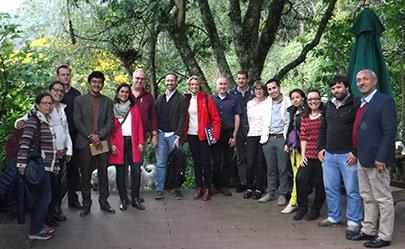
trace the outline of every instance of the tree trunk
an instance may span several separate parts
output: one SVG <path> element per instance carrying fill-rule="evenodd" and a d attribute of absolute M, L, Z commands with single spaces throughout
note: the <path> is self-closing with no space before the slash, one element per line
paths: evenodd
<path fill-rule="evenodd" d="M 150 90 L 152 95 L 156 98 L 159 94 L 159 90 L 158 86 L 156 68 L 156 50 L 157 40 L 159 33 L 159 31 L 154 27 L 150 35 L 149 46 L 149 57 L 151 69 L 151 86 Z"/>
<path fill-rule="evenodd" d="M 185 0 L 176 0 L 176 10 L 175 17 L 170 20 L 172 23 L 169 27 L 169 34 L 179 52 L 185 66 L 186 66 L 187 70 L 190 75 L 198 75 L 202 82 L 202 87 L 207 93 L 211 94 L 211 90 L 201 69 L 189 44 L 187 36 L 185 30 L 185 17 L 186 11 L 185 4 L 186 4 Z"/>
<path fill-rule="evenodd" d="M 214 53 L 219 70 L 221 75 L 227 77 L 231 85 L 235 85 L 234 78 L 232 77 L 232 73 L 227 62 L 226 57 L 224 51 L 223 45 L 218 34 L 217 28 L 213 17 L 207 0 L 199 0 L 198 2 L 203 21 L 208 34 L 209 39 Z"/>

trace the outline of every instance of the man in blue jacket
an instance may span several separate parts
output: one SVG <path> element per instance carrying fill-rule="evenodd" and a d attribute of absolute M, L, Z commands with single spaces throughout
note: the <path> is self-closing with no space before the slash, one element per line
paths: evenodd
<path fill-rule="evenodd" d="M 394 226 L 394 207 L 392 194 L 390 188 L 390 166 L 394 165 L 395 159 L 396 112 L 393 98 L 381 93 L 376 90 L 377 78 L 373 71 L 366 69 L 359 72 L 356 77 L 357 86 L 362 94 L 361 103 L 360 107 L 357 112 L 353 128 L 353 143 L 355 147 L 359 165 L 358 172 L 360 193 L 364 203 L 364 219 L 360 232 L 348 239 L 354 240 L 368 240 L 363 246 L 373 248 L 378 248 L 390 245 Z"/>

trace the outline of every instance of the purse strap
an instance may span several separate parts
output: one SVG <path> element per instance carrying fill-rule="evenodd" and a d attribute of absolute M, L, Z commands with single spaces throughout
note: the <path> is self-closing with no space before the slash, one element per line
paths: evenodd
<path fill-rule="evenodd" d="M 122 126 L 123 124 L 126 120 L 128 116 L 131 109 L 129 109 L 124 118 L 117 127 L 115 132 L 119 132 L 118 131 Z"/>
<path fill-rule="evenodd" d="M 34 115 L 34 117 L 36 120 L 37 134 L 38 138 L 37 140 L 36 149 L 39 151 L 41 151 L 41 122 L 38 116 Z"/>

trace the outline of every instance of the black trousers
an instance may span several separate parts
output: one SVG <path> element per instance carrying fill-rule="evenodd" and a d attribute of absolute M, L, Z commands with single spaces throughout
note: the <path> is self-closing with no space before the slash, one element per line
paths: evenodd
<path fill-rule="evenodd" d="M 70 161 L 66 163 L 66 179 L 67 189 L 68 199 L 68 203 L 73 203 L 77 201 L 78 200 L 78 196 L 76 193 L 79 187 L 80 179 L 79 164 L 80 160 L 79 157 L 79 151 L 75 148 L 74 147 L 72 156 Z M 62 193 L 62 198 L 66 193 L 64 190 Z"/>
<path fill-rule="evenodd" d="M 131 137 L 124 137 L 124 163 L 125 159 L 129 162 L 131 174 L 131 198 L 134 199 L 139 197 L 141 174 L 140 163 L 133 162 L 132 144 Z M 119 194 L 121 201 L 128 201 L 127 189 L 126 186 L 126 169 L 125 171 L 126 164 L 121 165 L 116 165 L 116 173 L 117 171 L 116 178 L 117 186 Z"/>
<path fill-rule="evenodd" d="M 107 200 L 109 195 L 108 181 L 107 172 L 108 162 L 108 158 L 109 154 L 105 153 L 95 156 L 91 156 L 90 149 L 87 145 L 86 147 L 80 150 L 79 153 L 82 179 L 81 184 L 81 189 L 83 201 L 83 208 L 90 208 L 92 203 L 91 196 L 91 177 L 93 169 L 97 169 L 98 176 L 99 182 L 99 199 L 100 207 L 105 207 L 109 205 Z"/>
<path fill-rule="evenodd" d="M 64 160 L 63 158 L 59 158 L 56 163 L 59 165 L 60 169 L 58 173 L 58 175 L 56 175 L 52 173 L 50 178 L 51 182 L 52 196 L 51 201 L 49 204 L 48 209 L 47 218 L 52 218 L 56 213 L 56 207 L 59 207 L 60 210 L 61 203 L 64 195 L 63 190 L 62 181 L 64 166 Z"/>
<path fill-rule="evenodd" d="M 260 141 L 260 136 L 256 136 L 252 137 L 247 137 L 247 188 L 252 190 L 255 189 L 261 191 L 263 191 L 264 184 L 267 182 L 266 169 L 266 165 L 264 156 L 262 146 L 259 141 Z"/>
<path fill-rule="evenodd" d="M 234 147 L 229 147 L 229 139 L 232 137 L 233 129 L 227 130 L 221 130 L 219 142 L 218 140 L 216 144 L 211 145 L 210 148 L 212 158 L 213 172 L 213 184 L 215 188 L 220 189 L 224 187 L 229 187 L 229 183 L 231 174 L 231 170 L 233 165 L 233 161 Z"/>
<path fill-rule="evenodd" d="M 308 164 L 304 167 L 299 166 L 296 177 L 297 197 L 298 208 L 303 212 L 308 212 L 308 203 L 307 199 L 309 192 L 309 180 L 312 176 L 314 178 L 315 192 L 315 198 L 311 208 L 311 212 L 319 213 L 325 200 L 325 193 L 323 181 L 323 175 L 321 162 L 317 159 L 308 159 Z"/>
<path fill-rule="evenodd" d="M 197 135 L 188 135 L 188 139 L 192 157 L 193 158 L 195 178 L 197 187 L 210 188 L 212 183 L 212 167 L 210 161 L 210 150 L 208 144 L 206 140 L 200 141 Z"/>

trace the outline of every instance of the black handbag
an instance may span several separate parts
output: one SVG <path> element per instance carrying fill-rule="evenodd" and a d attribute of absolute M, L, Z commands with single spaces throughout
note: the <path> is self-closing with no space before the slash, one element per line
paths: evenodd
<path fill-rule="evenodd" d="M 27 166 L 26 166 L 24 175 L 27 182 L 32 185 L 37 185 L 41 183 L 45 176 L 45 169 L 43 163 L 43 159 L 41 155 L 41 145 L 40 128 L 41 130 L 40 124 L 41 126 L 40 121 L 38 117 L 34 117 L 37 119 L 37 131 L 38 137 L 37 144 L 35 148 L 29 152 L 27 160 Z"/>

